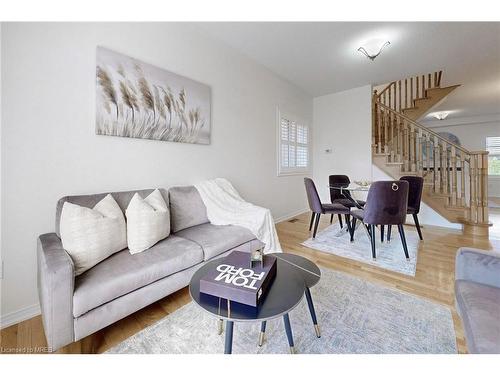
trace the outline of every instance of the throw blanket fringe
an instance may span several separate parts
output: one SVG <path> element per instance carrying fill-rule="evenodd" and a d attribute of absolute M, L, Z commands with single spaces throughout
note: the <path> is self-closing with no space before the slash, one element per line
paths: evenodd
<path fill-rule="evenodd" d="M 200 194 L 203 201 L 207 209 L 207 215 L 210 222 L 215 225 L 238 225 L 249 229 L 259 240 L 265 244 L 264 253 L 282 252 L 279 240 L 276 231 L 273 218 L 269 209 L 257 206 L 243 200 L 239 194 L 234 188 L 228 180 L 221 178 L 201 182 L 194 185 Z"/>

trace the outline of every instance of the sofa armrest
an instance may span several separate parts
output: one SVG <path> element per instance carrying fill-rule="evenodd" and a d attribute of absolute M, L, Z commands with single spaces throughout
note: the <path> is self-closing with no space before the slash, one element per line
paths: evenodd
<path fill-rule="evenodd" d="M 500 252 L 496 251 L 488 251 L 471 248 L 462 247 L 457 251 L 456 259 L 455 280 L 463 280 L 476 282 L 500 288 Z"/>
<path fill-rule="evenodd" d="M 49 233 L 39 236 L 37 244 L 38 290 L 42 314 L 42 318 L 46 337 L 49 348 L 54 351 L 74 341 L 74 337 L 73 301 L 74 281 L 74 265 L 72 260 L 68 253 L 63 249 L 61 239 L 54 233 Z"/>

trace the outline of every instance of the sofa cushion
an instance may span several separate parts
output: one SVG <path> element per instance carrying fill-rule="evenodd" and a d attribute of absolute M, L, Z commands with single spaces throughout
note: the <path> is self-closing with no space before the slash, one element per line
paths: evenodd
<path fill-rule="evenodd" d="M 177 187 L 173 187 L 169 189 L 170 212 L 171 218 L 171 227 L 173 233 L 190 227 L 209 222 L 207 215 L 206 208 L 198 191 L 194 186 L 181 186 Z"/>
<path fill-rule="evenodd" d="M 457 280 L 455 286 L 455 290 L 458 309 L 463 322 L 467 345 L 469 353 L 500 353 L 500 289 L 483 284 L 462 280 Z"/>
<path fill-rule="evenodd" d="M 183 238 L 173 235 L 161 241 L 146 251 L 133 255 L 126 249 L 118 252 L 76 278 L 73 302 L 73 317 L 78 317 L 90 310 L 121 296 L 170 275 L 193 266 L 203 261 L 203 252 L 200 246 Z"/>
<path fill-rule="evenodd" d="M 254 240 L 255 236 L 247 229 L 239 226 L 231 225 L 215 225 L 207 223 L 185 229 L 176 233 L 175 235 L 194 242 L 202 247 L 204 254 L 204 259 L 207 260 L 247 242 Z"/>

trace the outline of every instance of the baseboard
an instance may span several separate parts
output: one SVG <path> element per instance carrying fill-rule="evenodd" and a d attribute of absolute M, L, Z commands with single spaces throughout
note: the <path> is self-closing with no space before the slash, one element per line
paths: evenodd
<path fill-rule="evenodd" d="M 0 317 L 0 328 L 2 329 L 18 323 L 32 318 L 36 316 L 41 314 L 40 306 L 38 303 L 33 305 L 29 306 L 13 312 L 5 314 Z"/>
<path fill-rule="evenodd" d="M 307 207 L 307 209 L 305 208 L 296 211 L 290 214 L 285 215 L 278 218 L 274 219 L 275 224 L 288 220 L 294 217 L 299 215 L 310 211 Z"/>

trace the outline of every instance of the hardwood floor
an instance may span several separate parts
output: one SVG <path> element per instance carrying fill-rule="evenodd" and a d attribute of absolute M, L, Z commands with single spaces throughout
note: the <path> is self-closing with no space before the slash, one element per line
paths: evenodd
<path fill-rule="evenodd" d="M 464 353 L 466 349 L 461 323 L 456 313 L 454 305 L 454 267 L 457 247 L 468 246 L 484 249 L 500 248 L 500 232 L 496 224 L 489 239 L 464 234 L 460 231 L 434 227 L 423 227 L 424 240 L 420 244 L 415 278 L 362 263 L 309 249 L 300 245 L 308 236 L 309 214 L 301 214 L 294 220 L 278 223 L 277 230 L 284 251 L 304 256 L 316 262 L 319 266 L 340 271 L 383 285 L 408 292 L 448 306 L 452 310 L 459 352 Z M 101 353 L 188 303 L 190 299 L 188 292 L 185 288 L 119 321 L 80 341 L 69 345 L 58 351 L 60 353 Z M 32 353 L 43 352 L 47 345 L 40 316 L 38 316 L 1 330 L 0 347 L 2 353 Z M 500 223 L 500 210 L 491 210 L 492 222 Z M 329 225 L 329 218 L 324 214 L 320 224 L 320 230 Z M 410 226 L 405 230 L 415 230 Z"/>

